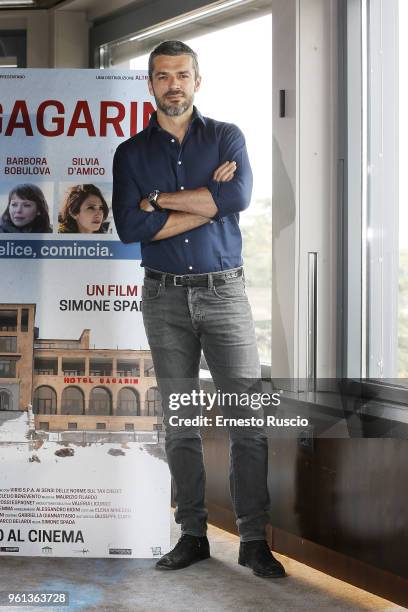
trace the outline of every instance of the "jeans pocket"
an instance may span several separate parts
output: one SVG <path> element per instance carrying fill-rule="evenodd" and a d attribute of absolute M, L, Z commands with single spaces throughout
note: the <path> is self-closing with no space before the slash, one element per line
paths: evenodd
<path fill-rule="evenodd" d="M 240 300 L 246 300 L 245 284 L 242 278 L 237 281 L 231 282 L 227 282 L 224 284 L 216 286 L 213 286 L 213 293 L 221 300 L 227 301 Z"/>
<path fill-rule="evenodd" d="M 156 299 L 160 296 L 162 289 L 162 283 L 158 281 L 153 281 L 149 280 L 148 283 L 145 278 L 144 284 L 142 288 L 142 301 L 148 301 Z"/>

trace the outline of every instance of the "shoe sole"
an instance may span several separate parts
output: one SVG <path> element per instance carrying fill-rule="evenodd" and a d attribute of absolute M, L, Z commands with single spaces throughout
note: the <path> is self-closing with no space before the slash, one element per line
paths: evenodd
<path fill-rule="evenodd" d="M 186 565 L 175 567 L 160 565 L 155 564 L 155 569 L 160 570 L 171 571 L 175 571 L 189 567 L 194 564 L 196 563 L 207 559 L 211 557 L 209 553 L 208 555 L 197 559 L 195 559 L 190 563 Z"/>
<path fill-rule="evenodd" d="M 273 574 L 265 574 L 252 570 L 253 574 L 258 577 L 267 578 L 282 578 L 287 576 L 287 575 L 284 569 L 282 574 L 282 570 L 279 570 L 279 573 Z M 252 569 L 250 565 L 249 566 L 246 562 L 239 560 L 238 559 L 238 564 L 245 567 Z"/>

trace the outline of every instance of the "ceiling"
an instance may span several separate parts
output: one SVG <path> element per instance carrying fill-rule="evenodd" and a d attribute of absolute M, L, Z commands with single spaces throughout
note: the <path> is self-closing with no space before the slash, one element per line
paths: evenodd
<path fill-rule="evenodd" d="M 19 7 L 15 6 L 2 6 L 0 3 L 0 10 L 25 10 L 48 9 L 56 7 L 66 10 L 83 10 L 102 14 L 104 13 L 117 11 L 130 4 L 135 5 L 141 5 L 147 2 L 144 0 L 34 0 L 34 5 L 30 6 L 23 6 Z"/>
<path fill-rule="evenodd" d="M 35 0 L 35 4 L 32 6 L 19 7 L 3 6 L 0 3 L 0 11 L 23 10 L 54 9 L 68 11 L 85 11 L 90 20 L 98 19 L 105 16 L 124 9 L 130 4 L 134 6 L 147 4 L 150 0 Z"/>
<path fill-rule="evenodd" d="M 35 4 L 31 6 L 20 6 L 22 7 L 14 6 L 2 6 L 0 3 L 0 10 L 15 10 L 22 9 L 26 10 L 41 9 L 46 9 L 51 8 L 63 2 L 65 0 L 35 0 Z"/>
<path fill-rule="evenodd" d="M 65 0 L 35 0 L 35 7 L 44 9 L 45 8 L 50 8 L 62 3 Z"/>

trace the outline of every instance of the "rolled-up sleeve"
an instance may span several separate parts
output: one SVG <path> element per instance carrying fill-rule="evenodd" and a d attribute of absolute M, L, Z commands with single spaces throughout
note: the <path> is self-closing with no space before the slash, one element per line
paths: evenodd
<path fill-rule="evenodd" d="M 119 237 L 123 243 L 143 242 L 145 243 L 150 242 L 157 233 L 165 224 L 168 218 L 168 211 L 162 212 L 157 211 L 147 212 L 140 209 L 139 203 L 147 194 L 142 194 L 133 173 L 129 163 L 129 154 L 120 144 L 115 153 L 113 163 L 113 182 L 112 207 L 115 224 Z"/>
<path fill-rule="evenodd" d="M 218 210 L 218 212 L 214 218 L 216 220 L 225 216 L 245 210 L 249 206 L 252 192 L 253 178 L 248 156 L 244 137 L 240 129 L 236 126 L 232 124 L 225 124 L 225 129 L 220 140 L 220 165 L 227 161 L 235 161 L 237 165 L 236 171 L 232 180 L 227 182 L 218 182 L 211 179 L 207 187 L 211 193 Z"/>

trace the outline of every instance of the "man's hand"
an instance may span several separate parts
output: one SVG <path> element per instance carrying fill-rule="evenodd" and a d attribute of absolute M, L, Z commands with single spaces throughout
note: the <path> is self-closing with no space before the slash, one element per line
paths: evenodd
<path fill-rule="evenodd" d="M 148 198 L 144 198 L 140 201 L 139 205 L 140 209 L 146 212 L 150 212 L 154 211 L 154 209 L 147 199 Z"/>
<path fill-rule="evenodd" d="M 227 161 L 222 164 L 215 170 L 212 179 L 218 182 L 227 182 L 231 180 L 234 176 L 237 166 L 235 161 Z"/>

